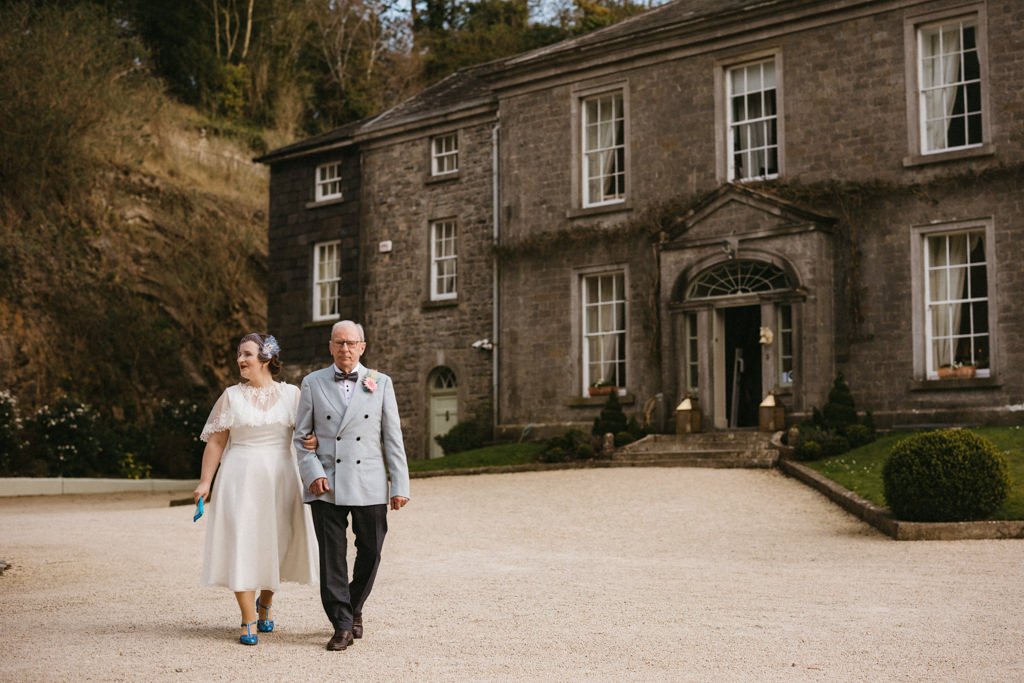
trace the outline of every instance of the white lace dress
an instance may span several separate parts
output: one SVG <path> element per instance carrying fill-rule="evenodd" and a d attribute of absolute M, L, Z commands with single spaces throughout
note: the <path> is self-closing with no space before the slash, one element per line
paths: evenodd
<path fill-rule="evenodd" d="M 215 405 L 201 435 L 203 442 L 216 432 L 229 430 L 229 437 L 213 485 L 207 525 L 201 586 L 225 586 L 233 591 L 277 590 L 281 582 L 318 583 L 318 558 L 309 508 L 302 504 L 301 485 L 292 440 L 300 388 L 280 382 L 262 389 L 243 384 L 228 387 Z"/>

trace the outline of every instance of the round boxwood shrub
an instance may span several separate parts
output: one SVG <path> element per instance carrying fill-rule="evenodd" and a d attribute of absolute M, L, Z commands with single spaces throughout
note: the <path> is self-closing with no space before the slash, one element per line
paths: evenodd
<path fill-rule="evenodd" d="M 952 522 L 982 519 L 992 514 L 1009 495 L 1010 481 L 1005 456 L 987 439 L 967 430 L 957 429 L 927 432 L 898 441 L 883 469 L 883 487 L 885 500 L 897 519 L 926 522 Z"/>

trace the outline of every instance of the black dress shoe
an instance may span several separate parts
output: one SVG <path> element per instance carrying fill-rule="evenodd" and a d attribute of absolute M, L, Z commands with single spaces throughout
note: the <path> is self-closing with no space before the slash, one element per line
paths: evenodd
<path fill-rule="evenodd" d="M 352 634 L 354 638 L 359 639 L 363 637 L 363 629 L 362 618 L 361 614 L 354 615 L 354 621 L 352 630 Z"/>
<path fill-rule="evenodd" d="M 325 648 L 330 651 L 340 651 L 345 650 L 348 646 L 353 644 L 353 635 L 352 631 L 340 629 L 336 629 L 334 635 L 328 642 Z"/>

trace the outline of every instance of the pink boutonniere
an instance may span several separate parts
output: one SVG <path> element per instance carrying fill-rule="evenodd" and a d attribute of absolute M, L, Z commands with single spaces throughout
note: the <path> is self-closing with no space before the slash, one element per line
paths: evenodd
<path fill-rule="evenodd" d="M 376 375 L 376 371 L 371 371 L 363 380 L 363 390 L 371 393 L 375 391 L 377 387 L 376 380 L 375 382 Z"/>

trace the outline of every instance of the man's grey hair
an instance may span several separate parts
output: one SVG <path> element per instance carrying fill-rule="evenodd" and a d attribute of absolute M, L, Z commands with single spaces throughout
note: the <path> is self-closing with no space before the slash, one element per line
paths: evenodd
<path fill-rule="evenodd" d="M 331 338 L 333 339 L 335 333 L 341 326 L 353 326 L 358 330 L 359 336 L 359 341 L 365 341 L 365 334 L 363 326 L 360 324 L 350 320 L 337 321 L 332 327 L 331 332 Z"/>

